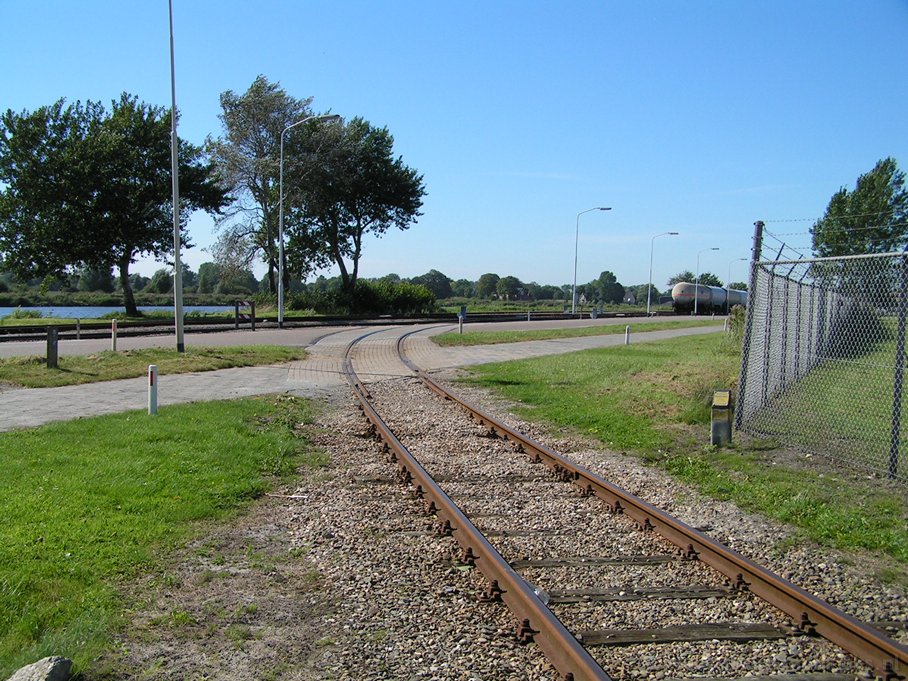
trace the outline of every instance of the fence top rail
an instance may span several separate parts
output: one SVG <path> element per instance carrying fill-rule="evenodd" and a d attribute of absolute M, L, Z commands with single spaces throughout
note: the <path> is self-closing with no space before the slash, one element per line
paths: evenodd
<path fill-rule="evenodd" d="M 907 251 L 897 251 L 893 252 L 874 254 L 865 254 L 841 256 L 835 256 L 811 258 L 807 258 L 792 260 L 765 260 L 757 261 L 755 264 L 759 266 L 771 266 L 791 264 L 808 264 L 820 262 L 829 262 L 847 260 L 858 260 L 867 259 L 890 258 L 904 256 L 908 255 Z"/>

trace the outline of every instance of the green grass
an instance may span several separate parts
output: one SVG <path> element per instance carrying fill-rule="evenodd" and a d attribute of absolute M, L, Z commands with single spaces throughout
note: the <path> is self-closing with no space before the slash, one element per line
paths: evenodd
<path fill-rule="evenodd" d="M 436 344 L 443 347 L 456 346 L 467 346 L 579 337 L 624 334 L 626 323 L 585 327 L 500 331 L 465 332 L 461 334 L 457 332 L 449 332 L 432 337 Z M 630 324 L 632 334 L 644 332 L 696 327 L 723 326 L 711 320 L 693 320 L 687 319 L 680 321 L 650 322 Z"/>
<path fill-rule="evenodd" d="M 301 425 L 311 419 L 309 403 L 292 397 L 270 397 L 162 408 L 155 418 L 135 412 L 55 424 L 34 429 L 0 433 L 3 474 L 0 478 L 0 669 L 0 678 L 5 678 L 21 665 L 51 654 L 68 656 L 81 671 L 107 646 L 123 607 L 117 585 L 139 574 L 163 568 L 171 550 L 203 532 L 207 522 L 227 519 L 270 488 L 277 478 L 289 478 L 299 465 L 324 466 L 324 455 L 313 451 L 302 435 Z M 176 614 L 171 625 L 180 624 Z"/>
<path fill-rule="evenodd" d="M 752 419 L 754 428 L 763 433 L 781 437 L 816 451 L 835 451 L 837 457 L 876 470 L 887 469 L 890 445 L 894 383 L 895 341 L 878 344 L 860 357 L 827 359 L 771 401 L 768 406 L 757 412 Z M 900 449 L 903 468 L 898 473 L 903 481 L 908 481 L 905 438 L 908 433 L 908 410 L 902 410 L 901 418 L 902 445 Z"/>
<path fill-rule="evenodd" d="M 27 387 L 53 387 L 144 376 L 150 364 L 156 364 L 160 375 L 205 371 L 235 367 L 259 366 L 292 361 L 305 357 L 305 351 L 298 348 L 264 345 L 249 346 L 209 347 L 187 347 L 184 353 L 179 353 L 174 349 L 153 348 L 121 351 L 103 351 L 92 355 L 60 356 L 57 369 L 47 369 L 45 358 L 36 356 L 7 358 L 0 358 L 0 381 Z"/>
<path fill-rule="evenodd" d="M 8 315 L 4 317 L 0 317 L 0 326 L 14 327 L 15 326 L 40 326 L 63 325 L 70 325 L 75 323 L 75 320 L 66 318 L 46 317 L 37 317 Z"/>
<path fill-rule="evenodd" d="M 471 382 L 497 390 L 520 404 L 523 416 L 595 438 L 608 448 L 634 453 L 714 497 L 731 500 L 742 507 L 788 523 L 819 543 L 847 550 L 866 549 L 908 563 L 908 501 L 903 493 L 855 476 L 835 475 L 780 460 L 760 442 L 748 448 L 737 443 L 733 449 L 718 450 L 708 446 L 711 395 L 716 390 L 735 387 L 741 359 L 737 347 L 721 334 L 678 339 L 473 367 Z"/>

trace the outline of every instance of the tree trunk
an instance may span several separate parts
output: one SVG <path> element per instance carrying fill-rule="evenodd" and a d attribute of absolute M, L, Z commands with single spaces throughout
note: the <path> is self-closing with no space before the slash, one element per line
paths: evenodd
<path fill-rule="evenodd" d="M 273 263 L 269 258 L 268 266 L 268 270 L 269 294 L 275 294 L 277 290 L 276 283 L 276 277 Z"/>
<path fill-rule="evenodd" d="M 363 230 L 361 226 L 358 226 L 357 230 L 354 236 L 353 272 L 351 277 L 352 281 L 351 286 L 351 290 L 354 289 L 358 278 L 358 265 L 361 255 L 361 246 Z"/>
<path fill-rule="evenodd" d="M 333 255 L 335 262 L 339 268 L 341 277 L 343 282 L 342 286 L 345 291 L 352 296 L 355 284 L 355 280 L 351 282 L 351 278 L 348 272 L 339 248 L 333 248 Z"/>
<path fill-rule="evenodd" d="M 137 317 L 142 315 L 137 308 L 133 292 L 129 278 L 129 271 L 130 257 L 125 257 L 118 263 L 119 271 L 120 281 L 123 292 L 125 310 L 127 316 Z"/>

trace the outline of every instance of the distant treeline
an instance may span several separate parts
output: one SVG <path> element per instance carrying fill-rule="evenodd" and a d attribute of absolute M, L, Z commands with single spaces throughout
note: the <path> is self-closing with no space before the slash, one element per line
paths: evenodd
<path fill-rule="evenodd" d="M 345 291 L 341 277 L 320 276 L 308 283 L 292 280 L 287 290 L 287 308 L 327 314 L 340 313 L 428 313 L 436 310 L 438 302 L 476 301 L 570 303 L 573 285 L 567 284 L 558 286 L 521 281 L 518 277 L 486 273 L 474 281 L 463 279 L 455 280 L 434 269 L 422 275 L 407 279 L 394 274 L 372 279 L 362 279 L 352 295 Z M 118 306 L 123 304 L 122 290 L 113 272 L 88 268 L 71 272 L 65 278 L 19 281 L 10 272 L 0 272 L 0 306 Z M 205 262 L 196 272 L 183 265 L 184 305 L 229 305 L 240 299 L 254 298 L 262 305 L 275 304 L 267 276 L 258 281 L 251 270 L 229 270 L 213 262 Z M 605 271 L 595 280 L 577 286 L 578 302 L 590 305 L 646 305 L 647 285 L 623 286 L 612 272 Z M 161 268 L 150 277 L 132 273 L 130 280 L 139 305 L 168 305 L 172 303 L 173 281 L 172 269 Z M 650 298 L 655 305 L 667 292 L 653 286 Z M 689 272 L 681 272 L 668 283 L 692 279 Z M 702 283 L 715 285 L 715 276 L 705 272 L 701 277 Z"/>

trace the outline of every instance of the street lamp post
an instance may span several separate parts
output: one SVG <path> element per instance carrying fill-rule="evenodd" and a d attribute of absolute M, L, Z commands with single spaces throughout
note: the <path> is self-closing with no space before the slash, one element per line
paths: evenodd
<path fill-rule="evenodd" d="M 284 245 L 283 222 L 283 177 L 284 143 L 285 134 L 294 127 L 312 120 L 327 120 L 336 121 L 342 118 L 336 114 L 324 114 L 310 116 L 289 125 L 282 130 L 280 141 L 279 191 L 279 258 L 278 269 L 279 273 L 278 290 L 278 327 L 283 329 L 284 293 Z"/>
<path fill-rule="evenodd" d="M 698 252 L 697 257 L 697 270 L 695 284 L 695 290 L 694 305 L 693 314 L 696 315 L 697 313 L 697 308 L 699 289 L 699 278 L 700 274 L 699 269 L 699 262 L 700 256 L 703 252 L 712 251 L 716 251 L 721 250 L 717 247 L 712 247 L 710 248 L 704 249 Z"/>
<path fill-rule="evenodd" d="M 185 350 L 184 341 L 184 330 L 182 288 L 182 268 L 180 256 L 181 245 L 180 222 L 178 159 L 177 112 L 175 94 L 175 75 L 172 1 L 168 1 L 169 12 L 171 83 L 172 105 L 171 118 L 171 146 L 172 180 L 173 225 L 174 261 L 174 315 L 177 352 L 182 354 Z"/>
<path fill-rule="evenodd" d="M 649 278 L 647 294 L 647 304 L 646 315 L 650 314 L 651 302 L 652 274 L 654 242 L 656 238 L 666 235 L 678 235 L 678 232 L 665 232 L 653 236 L 651 240 L 651 250 L 649 272 Z"/>
<path fill-rule="evenodd" d="M 611 207 L 595 207 L 581 212 L 577 214 L 576 222 L 575 241 L 574 277 L 573 279 L 572 296 L 572 306 L 571 310 L 572 316 L 576 311 L 576 307 L 577 297 L 576 293 L 577 287 L 577 269 L 578 255 L 579 233 L 579 224 L 580 216 L 586 213 L 598 210 L 601 211 L 610 211 Z"/>
<path fill-rule="evenodd" d="M 725 285 L 726 291 L 726 314 L 730 314 L 730 309 L 729 294 L 730 286 L 731 268 L 733 263 L 739 261 L 745 261 L 749 258 L 740 257 L 734 259 L 729 262 L 728 270 L 728 274 Z"/>

